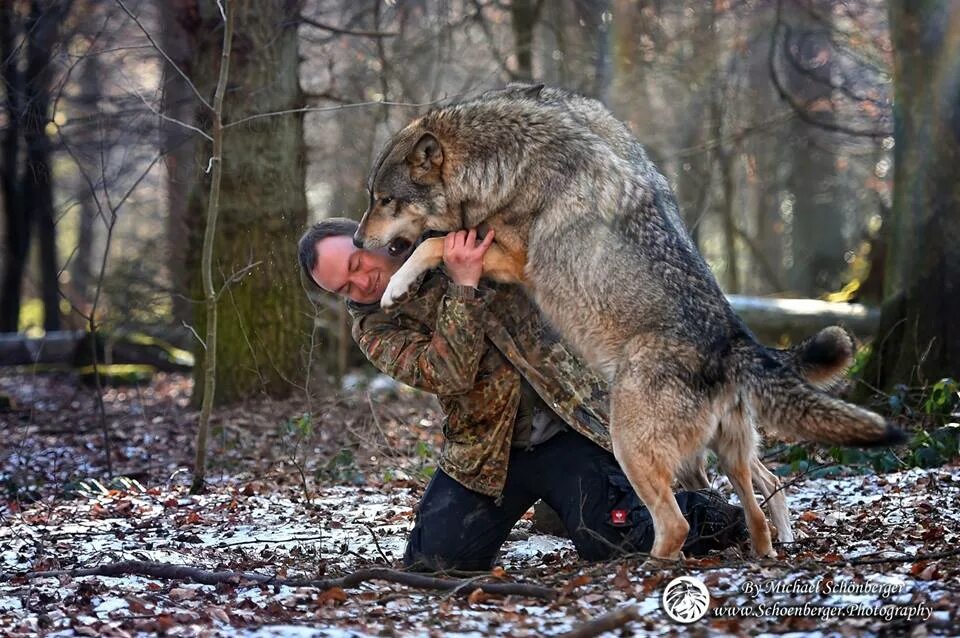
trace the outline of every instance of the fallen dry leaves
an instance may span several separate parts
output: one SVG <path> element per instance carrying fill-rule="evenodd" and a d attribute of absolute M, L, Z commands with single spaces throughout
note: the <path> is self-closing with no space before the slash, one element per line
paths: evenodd
<path fill-rule="evenodd" d="M 143 485 L 71 488 L 79 479 L 102 478 L 102 444 L 87 393 L 71 388 L 69 378 L 0 379 L 0 387 L 28 411 L 1 415 L 2 477 L 18 487 L 5 502 L 0 537 L 0 571 L 13 577 L 0 584 L 0 635 L 129 636 L 146 635 L 219 636 L 298 636 L 557 635 L 613 609 L 637 604 L 641 618 L 626 629 L 631 636 L 681 632 L 659 608 L 663 587 L 681 572 L 699 577 L 708 586 L 714 606 L 765 604 L 927 603 L 933 614 L 923 623 L 865 618 L 813 619 L 807 617 L 709 618 L 696 627 L 707 633 L 953 634 L 958 622 L 960 563 L 956 555 L 936 556 L 960 545 L 960 469 L 956 465 L 935 470 L 800 481 L 787 492 L 795 526 L 805 537 L 780 548 L 780 561 L 750 561 L 737 549 L 687 562 L 684 571 L 650 572 L 640 569 L 641 557 L 597 564 L 580 561 L 568 540 L 534 534 L 527 516 L 518 525 L 487 582 L 536 582 L 556 589 L 560 597 L 553 603 L 489 595 L 474 587 L 456 596 L 381 583 L 323 590 L 242 582 L 208 585 L 134 577 L 22 578 L 26 571 L 66 569 L 128 559 L 163 561 L 205 568 L 250 571 L 284 578 L 338 576 L 366 566 L 399 562 L 425 479 L 423 445 L 436 450 L 439 418 L 432 398 L 407 393 L 376 403 L 379 425 L 373 422 L 367 397 L 344 395 L 315 403 L 315 434 L 299 442 L 299 457 L 292 459 L 283 439 L 283 421 L 304 411 L 303 403 L 250 403 L 218 414 L 210 492 L 199 497 L 187 494 L 195 414 L 185 405 L 190 386 L 184 378 L 169 375 L 136 392 L 113 391 L 106 397 L 115 467 Z M 826 583 L 896 584 L 898 592 L 884 598 L 822 593 Z M 821 583 L 818 592 L 752 596 L 743 590 L 746 582 Z M 345 448 L 350 451 L 350 468 L 334 462 Z M 297 464 L 308 479 L 305 495 Z M 908 556 L 891 563 L 869 562 Z"/>

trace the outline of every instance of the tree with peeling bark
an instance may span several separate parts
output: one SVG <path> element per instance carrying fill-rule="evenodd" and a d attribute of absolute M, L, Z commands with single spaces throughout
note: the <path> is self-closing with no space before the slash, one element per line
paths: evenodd
<path fill-rule="evenodd" d="M 888 250 L 882 314 L 874 348 L 864 376 L 870 390 L 892 391 L 899 383 L 910 386 L 924 385 L 960 374 L 960 332 L 957 328 L 957 318 L 960 314 L 960 63 L 960 12 L 951 0 L 891 0 L 889 7 L 894 56 L 895 115 L 894 192 L 891 218 L 887 222 Z"/>

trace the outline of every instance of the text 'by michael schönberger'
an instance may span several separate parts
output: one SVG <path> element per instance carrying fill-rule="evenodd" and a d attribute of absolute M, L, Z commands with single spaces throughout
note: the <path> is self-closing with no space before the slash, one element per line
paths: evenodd
<path fill-rule="evenodd" d="M 932 614 L 932 608 L 924 603 L 896 604 L 878 600 L 902 593 L 906 587 L 906 583 L 855 582 L 821 579 L 787 582 L 772 579 L 761 581 L 743 581 L 739 590 L 754 600 L 764 596 L 811 594 L 872 597 L 872 600 L 845 602 L 837 604 L 817 604 L 809 602 L 757 602 L 753 604 L 720 606 L 711 610 L 713 617 L 792 617 L 847 618 L 853 617 L 876 618 L 889 622 L 895 620 L 928 620 Z"/>

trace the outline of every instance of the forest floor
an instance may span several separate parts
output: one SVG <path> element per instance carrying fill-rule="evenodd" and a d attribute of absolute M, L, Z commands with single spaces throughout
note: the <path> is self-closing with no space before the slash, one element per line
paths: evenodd
<path fill-rule="evenodd" d="M 609 612 L 632 609 L 636 618 L 608 635 L 724 635 L 728 634 L 865 635 L 957 635 L 960 631 L 960 466 L 830 478 L 791 477 L 788 499 L 799 542 L 778 546 L 779 559 L 755 561 L 736 548 L 665 571 L 646 571 L 639 556 L 599 564 L 579 561 L 568 540 L 534 532 L 529 514 L 517 524 L 493 573 L 441 575 L 454 591 L 436 591 L 383 580 L 316 586 L 293 580 L 337 578 L 370 567 L 398 567 L 416 504 L 432 468 L 440 439 L 439 413 L 432 397 L 387 384 L 322 400 L 260 401 L 216 412 L 210 453 L 209 490 L 199 497 L 188 494 L 196 414 L 189 406 L 190 380 L 178 375 L 160 376 L 141 388 L 107 389 L 104 399 L 112 475 L 126 479 L 107 480 L 104 431 L 92 392 L 67 375 L 0 376 L 0 393 L 13 399 L 13 408 L 0 413 L 0 591 L 0 635 L 111 636 L 538 636 L 563 634 Z M 710 590 L 711 612 L 691 626 L 669 620 L 660 603 L 665 584 L 680 574 L 699 578 Z M 216 584 L 130 574 L 78 576 L 68 571 L 114 564 L 121 560 L 183 565 L 218 572 Z M 484 592 L 483 586 L 515 583 L 546 587 L 552 599 Z"/>

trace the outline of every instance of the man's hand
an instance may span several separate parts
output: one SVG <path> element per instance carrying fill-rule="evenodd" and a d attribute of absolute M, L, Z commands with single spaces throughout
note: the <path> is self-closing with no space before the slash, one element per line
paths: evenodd
<path fill-rule="evenodd" d="M 486 252 L 494 240 L 494 232 L 492 228 L 478 245 L 476 238 L 476 228 L 468 231 L 462 230 L 449 233 L 445 238 L 444 242 L 443 261 L 453 282 L 459 285 L 476 287 L 479 283 L 483 269 L 483 259 Z"/>

